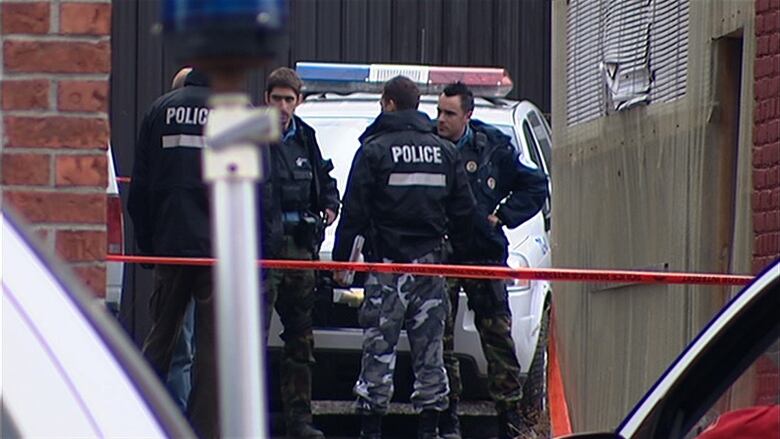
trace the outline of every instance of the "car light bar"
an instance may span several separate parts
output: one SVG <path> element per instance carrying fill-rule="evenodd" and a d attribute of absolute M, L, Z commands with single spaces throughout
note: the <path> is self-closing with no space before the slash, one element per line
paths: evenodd
<path fill-rule="evenodd" d="M 298 62 L 295 69 L 304 82 L 303 92 L 308 94 L 328 92 L 343 93 L 364 92 L 381 93 L 384 82 L 398 75 L 406 76 L 419 85 L 422 94 L 438 94 L 448 85 L 458 81 L 467 85 L 475 95 L 486 97 L 504 97 L 512 90 L 513 84 L 506 70 L 502 68 L 425 66 L 415 65 L 371 64 L 353 64 Z"/>

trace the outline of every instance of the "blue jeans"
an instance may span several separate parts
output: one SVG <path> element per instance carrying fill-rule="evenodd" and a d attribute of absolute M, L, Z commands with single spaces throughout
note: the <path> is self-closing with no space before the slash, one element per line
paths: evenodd
<path fill-rule="evenodd" d="M 191 381 L 191 372 L 194 350 L 194 301 L 190 299 L 182 325 L 182 329 L 179 337 L 176 342 L 171 361 L 171 366 L 167 377 L 166 386 L 174 401 L 181 409 L 184 414 L 187 410 L 187 403 L 192 386 Z"/>

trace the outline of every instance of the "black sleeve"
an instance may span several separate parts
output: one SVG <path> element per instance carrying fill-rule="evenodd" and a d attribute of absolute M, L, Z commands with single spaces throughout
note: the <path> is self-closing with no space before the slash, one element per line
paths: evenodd
<path fill-rule="evenodd" d="M 535 215 L 542 207 L 549 194 L 547 177 L 539 168 L 532 168 L 522 163 L 517 152 L 512 150 L 511 154 L 507 152 L 507 158 L 501 161 L 501 176 L 507 183 L 507 187 L 511 192 L 499 208 L 496 215 L 509 228 L 517 227 Z"/>
<path fill-rule="evenodd" d="M 150 204 L 150 166 L 152 142 L 152 134 L 154 111 L 148 111 L 143 119 L 135 149 L 135 156 L 128 197 L 128 212 L 133 223 L 135 239 L 140 250 L 146 254 L 150 254 L 152 250 L 153 225 L 152 210 Z"/>
<path fill-rule="evenodd" d="M 374 185 L 373 173 L 371 169 L 370 160 L 366 151 L 366 146 L 361 146 L 356 153 L 351 167 L 345 192 L 342 214 L 335 235 L 335 241 L 332 255 L 333 261 L 347 261 L 350 255 L 353 241 L 358 234 L 366 237 L 370 223 L 370 196 L 373 191 Z"/>
<path fill-rule="evenodd" d="M 315 157 L 317 169 L 317 176 L 320 188 L 318 203 L 318 207 L 323 210 L 327 208 L 332 210 L 337 214 L 339 213 L 340 203 L 340 198 L 336 180 L 329 174 L 334 168 L 333 164 L 331 160 L 325 160 L 322 156 L 321 150 L 316 140 L 316 136 L 312 134 L 310 140 L 315 152 Z"/>

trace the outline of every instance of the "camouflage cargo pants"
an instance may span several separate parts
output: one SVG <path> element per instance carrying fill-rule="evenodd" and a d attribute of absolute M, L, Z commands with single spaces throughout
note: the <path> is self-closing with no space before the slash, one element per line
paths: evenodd
<path fill-rule="evenodd" d="M 454 354 L 454 320 L 457 314 L 459 294 L 461 286 L 467 295 L 469 308 L 475 312 L 475 322 L 480 338 L 482 347 L 488 366 L 488 391 L 496 406 L 498 412 L 517 409 L 522 397 L 522 387 L 521 370 L 516 354 L 515 345 L 511 335 L 511 313 L 508 307 L 506 287 L 502 281 L 471 279 L 448 279 L 447 284 L 451 310 L 447 317 L 444 339 L 444 359 L 451 388 L 450 399 L 459 401 L 462 391 L 462 385 L 458 358 Z"/>
<path fill-rule="evenodd" d="M 288 422 L 301 419 L 311 423 L 311 411 L 312 367 L 315 362 L 313 354 L 314 345 L 312 329 L 312 310 L 314 302 L 315 273 L 311 270 L 269 270 L 264 281 L 264 331 L 266 343 L 272 308 L 276 309 L 284 328 L 281 337 L 285 344 L 282 358 L 280 387 L 285 419 Z M 312 260 L 312 252 L 295 244 L 292 237 L 284 235 L 280 259 Z"/>
<path fill-rule="evenodd" d="M 439 277 L 414 276 L 409 274 L 370 273 L 365 284 L 365 298 L 359 313 L 359 321 L 364 330 L 364 336 L 361 372 L 353 390 L 357 398 L 357 410 L 362 413 L 385 414 L 393 393 L 393 376 L 396 360 L 396 348 L 402 328 L 405 326 L 411 349 L 412 363 L 415 380 L 411 401 L 415 410 L 432 409 L 441 411 L 447 408 L 449 387 L 443 361 L 442 337 L 444 330 L 444 323 L 448 308 L 444 279 Z M 437 263 L 439 257 L 429 254 L 415 261 L 419 263 Z"/>

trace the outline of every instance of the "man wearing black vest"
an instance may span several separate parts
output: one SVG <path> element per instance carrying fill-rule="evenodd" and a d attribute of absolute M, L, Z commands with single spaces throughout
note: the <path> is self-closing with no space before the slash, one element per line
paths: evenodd
<path fill-rule="evenodd" d="M 407 77 L 398 76 L 385 83 L 381 100 L 382 112 L 360 137 L 361 146 L 355 154 L 346 188 L 342 218 L 337 229 L 333 253 L 333 260 L 348 260 L 357 235 L 367 238 L 363 252 L 367 260 L 385 262 L 442 263 L 445 235 L 450 235 L 455 246 L 465 234 L 474 206 L 474 200 L 456 150 L 452 144 L 434 134 L 431 119 L 418 110 L 420 91 Z M 439 413 L 447 408 L 449 390 L 443 360 L 442 334 L 449 307 L 443 278 L 410 274 L 369 273 L 364 286 L 365 298 L 359 312 L 359 321 L 364 330 L 361 371 L 353 390 L 357 398 L 357 410 L 362 414 L 361 439 L 381 439 L 381 418 L 386 412 L 392 397 L 396 347 L 404 325 L 409 340 L 415 381 L 411 402 L 420 415 L 417 437 L 421 439 L 437 439 Z M 334 274 L 334 279 L 343 285 L 346 280 L 343 272 Z"/>
<path fill-rule="evenodd" d="M 302 100 L 302 82 L 294 70 L 283 67 L 273 71 L 266 80 L 265 104 L 278 108 L 282 125 L 282 142 L 271 147 L 271 158 L 273 194 L 282 210 L 283 233 L 280 249 L 276 257 L 282 259 L 311 260 L 315 257 L 322 239 L 324 229 L 335 221 L 340 205 L 336 181 L 328 174 L 334 169 L 330 160 L 324 160 L 313 129 L 293 113 Z M 281 336 L 285 343 L 281 368 L 281 393 L 288 438 L 324 438 L 323 433 L 312 425 L 311 396 L 311 369 L 314 362 L 313 350 L 312 313 L 314 302 L 315 274 L 313 270 L 270 270 L 265 281 L 265 312 L 266 336 L 273 306 L 277 311 L 285 328 Z"/>

